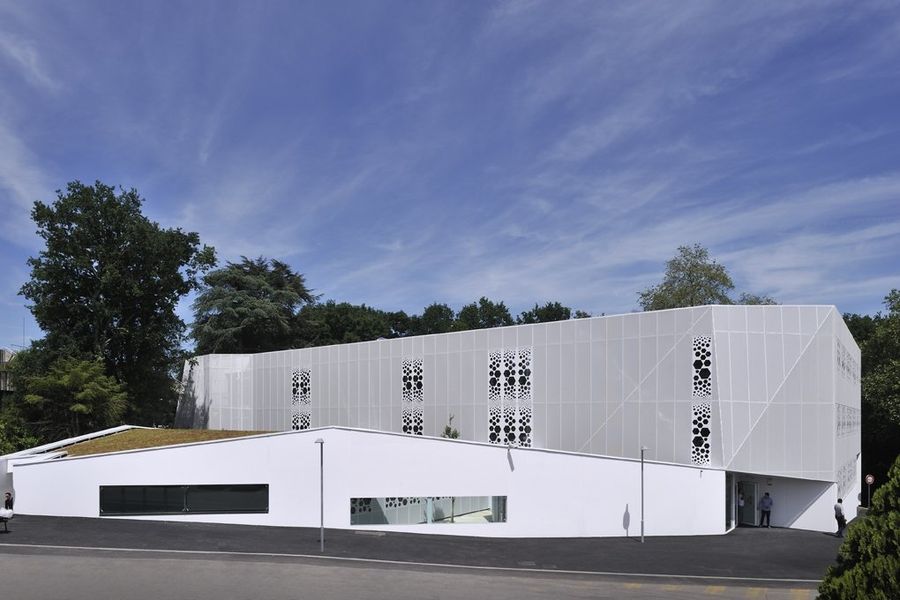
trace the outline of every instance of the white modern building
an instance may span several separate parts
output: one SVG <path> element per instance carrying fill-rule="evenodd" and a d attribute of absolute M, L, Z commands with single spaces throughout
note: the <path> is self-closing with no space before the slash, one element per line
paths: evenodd
<path fill-rule="evenodd" d="M 246 355 L 207 355 L 186 363 L 176 426 L 278 432 L 231 440 L 84 457 L 18 458 L 7 461 L 20 511 L 36 514 L 192 520 L 318 527 L 320 459 L 324 465 L 324 526 L 507 537 L 639 535 L 643 516 L 647 535 L 721 534 L 738 525 L 759 523 L 758 499 L 767 491 L 774 500 L 771 525 L 826 531 L 835 529 L 831 506 L 842 496 L 852 519 L 860 489 L 860 400 L 859 349 L 833 306 L 707 306 Z M 459 440 L 440 438 L 448 424 L 459 432 Z"/>

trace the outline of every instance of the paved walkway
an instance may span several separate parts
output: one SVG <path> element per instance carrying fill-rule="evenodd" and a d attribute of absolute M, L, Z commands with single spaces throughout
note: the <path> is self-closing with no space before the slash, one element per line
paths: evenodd
<path fill-rule="evenodd" d="M 725 536 L 671 537 L 648 537 L 643 545 L 637 539 L 608 538 L 500 539 L 335 530 L 325 530 L 325 557 L 420 564 L 599 573 L 624 573 L 632 576 L 696 577 L 728 580 L 732 578 L 747 579 L 745 585 L 753 585 L 756 579 L 769 586 L 782 579 L 785 586 L 814 586 L 834 560 L 841 540 L 827 534 L 783 529 L 740 528 Z M 42 546 L 131 549 L 202 553 L 272 554 L 298 556 L 320 556 L 318 529 L 242 526 L 175 522 L 49 517 L 18 515 L 10 524 L 10 534 L 0 534 L 0 547 Z"/>

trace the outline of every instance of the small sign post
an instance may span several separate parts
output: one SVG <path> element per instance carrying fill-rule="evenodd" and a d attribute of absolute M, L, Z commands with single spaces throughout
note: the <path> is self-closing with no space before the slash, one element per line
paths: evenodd
<path fill-rule="evenodd" d="M 874 483 L 875 479 L 874 475 L 868 473 L 865 478 L 868 487 L 867 494 L 867 508 L 871 507 L 870 506 L 871 494 L 871 485 Z"/>

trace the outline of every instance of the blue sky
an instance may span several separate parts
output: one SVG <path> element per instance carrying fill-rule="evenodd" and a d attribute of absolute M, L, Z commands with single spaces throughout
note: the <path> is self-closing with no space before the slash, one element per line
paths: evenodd
<path fill-rule="evenodd" d="M 15 346 L 40 334 L 17 291 L 29 275 L 25 260 L 41 250 L 28 210 L 74 178 L 137 188 L 145 199 L 145 214 L 165 226 L 197 231 L 226 260 L 262 255 L 287 261 L 324 297 L 415 313 L 436 300 L 457 308 L 483 295 L 506 302 L 515 313 L 550 299 L 597 314 L 635 311 L 638 291 L 656 282 L 677 246 L 701 242 L 730 270 L 738 289 L 770 294 L 783 303 L 834 304 L 842 311 L 869 313 L 879 310 L 884 294 L 900 284 L 900 10 L 895 2 L 485 2 L 478 1 L 340 2 L 0 2 L 0 346 Z"/>

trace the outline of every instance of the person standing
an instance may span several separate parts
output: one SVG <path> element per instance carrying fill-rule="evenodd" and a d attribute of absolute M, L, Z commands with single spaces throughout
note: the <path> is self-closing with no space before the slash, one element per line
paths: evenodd
<path fill-rule="evenodd" d="M 768 492 L 765 492 L 764 496 L 759 502 L 759 508 L 761 512 L 760 527 L 762 527 L 765 521 L 765 527 L 770 528 L 770 520 L 771 510 L 774 503 Z"/>
<path fill-rule="evenodd" d="M 843 532 L 846 526 L 846 520 L 842 504 L 842 499 L 838 498 L 837 502 L 834 506 L 835 518 L 837 522 L 838 529 L 836 533 L 836 537 L 843 537 Z"/>

